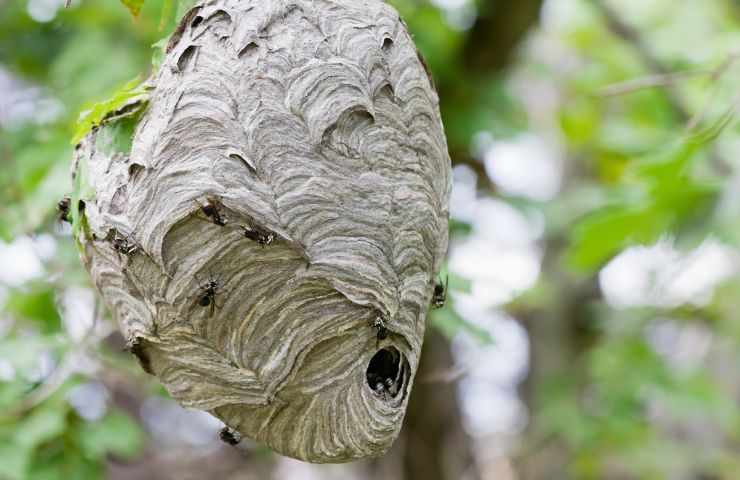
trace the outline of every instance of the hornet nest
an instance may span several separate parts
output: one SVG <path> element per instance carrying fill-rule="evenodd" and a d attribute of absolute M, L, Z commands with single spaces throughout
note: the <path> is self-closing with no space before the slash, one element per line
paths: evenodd
<path fill-rule="evenodd" d="M 75 237 L 87 269 L 144 369 L 155 375 L 181 405 L 206 410 L 226 423 L 231 438 L 250 437 L 287 456 L 318 463 L 349 461 L 384 454 L 399 433 L 417 367 L 436 276 L 447 249 L 451 169 L 434 86 L 402 20 L 394 9 L 379 0 L 213 0 L 199 3 L 185 16 L 171 38 L 160 68 L 123 106 L 105 117 L 77 146 L 74 170 Z"/>

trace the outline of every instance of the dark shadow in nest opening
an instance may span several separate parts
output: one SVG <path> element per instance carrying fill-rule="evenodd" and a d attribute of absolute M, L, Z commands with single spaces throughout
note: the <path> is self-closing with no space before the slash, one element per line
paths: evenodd
<path fill-rule="evenodd" d="M 402 354 L 394 347 L 386 347 L 377 351 L 370 361 L 366 373 L 366 380 L 371 390 L 385 400 L 389 400 L 398 396 L 398 394 L 404 392 L 409 370 L 408 363 Z"/>
<path fill-rule="evenodd" d="M 181 54 L 177 61 L 177 66 L 176 73 L 180 73 L 184 72 L 197 52 L 198 46 L 193 45 L 189 45 Z"/>

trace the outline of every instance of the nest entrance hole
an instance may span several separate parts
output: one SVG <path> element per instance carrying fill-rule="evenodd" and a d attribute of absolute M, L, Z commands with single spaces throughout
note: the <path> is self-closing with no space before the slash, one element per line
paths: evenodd
<path fill-rule="evenodd" d="M 366 372 L 366 381 L 371 390 L 376 394 L 388 399 L 397 397 L 399 393 L 403 390 L 408 370 L 406 367 L 407 362 L 401 353 L 394 347 L 386 347 L 379 350 L 374 354 L 369 363 Z"/>

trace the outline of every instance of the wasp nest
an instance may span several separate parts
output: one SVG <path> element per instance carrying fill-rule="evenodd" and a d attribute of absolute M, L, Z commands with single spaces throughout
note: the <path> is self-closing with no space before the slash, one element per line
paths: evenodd
<path fill-rule="evenodd" d="M 184 18 L 172 38 L 159 71 L 147 82 L 147 92 L 112 114 L 77 146 L 75 177 L 85 207 L 77 237 L 85 264 L 144 369 L 156 376 L 182 405 L 208 411 L 229 426 L 228 438 L 250 437 L 285 455 L 313 462 L 342 462 L 383 454 L 399 433 L 422 346 L 426 316 L 435 287 L 435 275 L 446 252 L 450 166 L 434 88 L 402 20 L 392 8 L 378 0 L 216 0 L 200 3 Z"/>

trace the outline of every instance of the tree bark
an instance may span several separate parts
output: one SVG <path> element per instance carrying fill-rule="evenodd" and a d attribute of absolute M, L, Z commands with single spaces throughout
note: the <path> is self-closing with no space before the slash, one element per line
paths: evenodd
<path fill-rule="evenodd" d="M 406 446 L 404 469 L 406 479 L 447 480 L 465 479 L 472 480 L 479 478 L 470 437 L 464 431 L 457 399 L 456 382 L 423 381 L 435 373 L 450 369 L 454 363 L 448 340 L 439 331 L 431 330 L 425 340 L 425 349 L 422 355 L 418 373 L 418 378 L 409 405 L 404 427 L 402 439 Z"/>
<path fill-rule="evenodd" d="M 463 51 L 464 63 L 467 70 L 472 73 L 481 73 L 489 75 L 503 70 L 511 61 L 522 39 L 539 18 L 543 0 L 519 0 L 514 2 L 505 0 L 489 0 L 481 3 L 477 18 L 467 37 Z"/>

